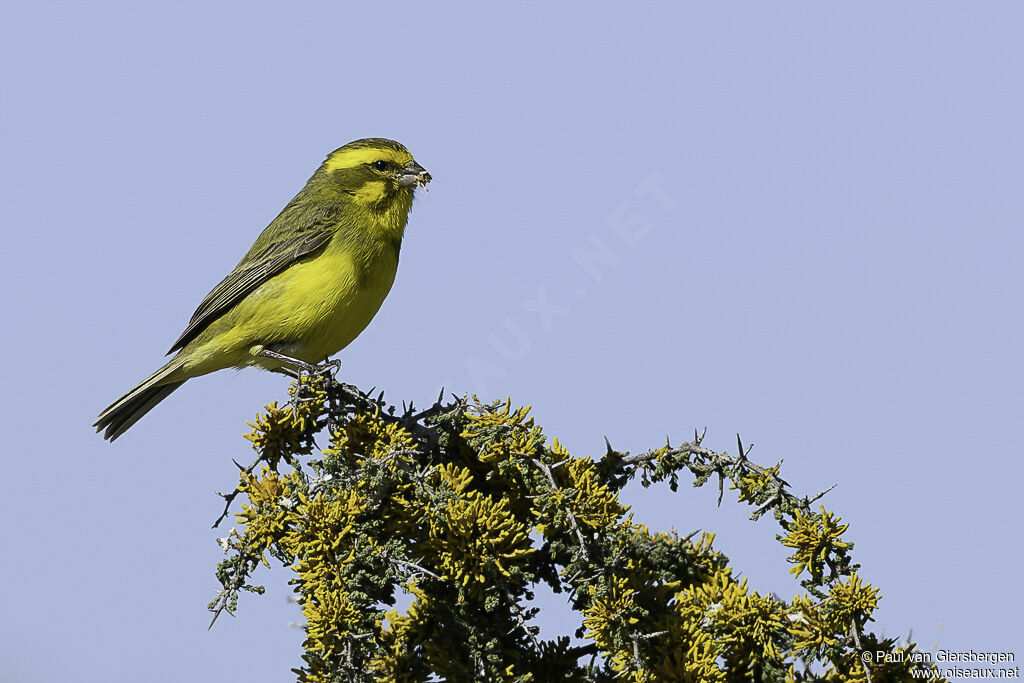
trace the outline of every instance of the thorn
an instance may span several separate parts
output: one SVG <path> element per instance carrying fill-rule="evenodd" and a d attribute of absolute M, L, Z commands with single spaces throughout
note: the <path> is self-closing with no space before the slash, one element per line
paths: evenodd
<path fill-rule="evenodd" d="M 836 488 L 837 484 L 833 484 L 833 485 L 827 488 L 809 500 L 805 499 L 808 506 L 812 503 L 816 501 L 821 498 L 835 488 Z"/>
<path fill-rule="evenodd" d="M 442 386 L 437 399 L 435 403 L 435 405 L 440 405 L 443 399 L 445 388 Z"/>
<path fill-rule="evenodd" d="M 737 433 L 737 441 L 739 453 L 738 454 L 738 460 L 742 461 L 746 460 L 751 447 L 745 450 L 740 437 L 739 433 Z"/>
<path fill-rule="evenodd" d="M 611 455 L 614 451 L 607 436 L 603 436 L 606 444 L 606 453 L 607 455 Z"/>
<path fill-rule="evenodd" d="M 236 460 L 232 458 L 232 461 L 235 465 L 240 471 L 246 471 L 246 468 L 239 464 Z"/>
<path fill-rule="evenodd" d="M 724 476 L 720 471 L 718 474 L 718 494 L 717 507 L 721 506 L 724 490 Z"/>

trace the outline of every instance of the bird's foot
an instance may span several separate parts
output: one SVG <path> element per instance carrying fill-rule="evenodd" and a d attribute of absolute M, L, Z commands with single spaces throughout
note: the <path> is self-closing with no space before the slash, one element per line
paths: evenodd
<path fill-rule="evenodd" d="M 340 370 L 342 366 L 341 359 L 328 360 L 326 357 L 323 362 L 316 366 L 316 370 L 315 374 L 319 376 L 326 376 L 334 379 L 337 374 Z"/>

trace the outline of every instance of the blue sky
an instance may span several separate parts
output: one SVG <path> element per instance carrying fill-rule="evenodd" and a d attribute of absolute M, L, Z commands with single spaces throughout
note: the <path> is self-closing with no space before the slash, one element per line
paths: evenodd
<path fill-rule="evenodd" d="M 342 354 L 344 379 L 399 400 L 429 402 L 441 387 L 531 404 L 541 424 L 577 454 L 601 453 L 604 439 L 635 453 L 708 427 L 707 445 L 732 450 L 739 431 L 762 464 L 784 460 L 783 475 L 799 493 L 839 485 L 825 500 L 848 523 L 863 577 L 883 591 L 876 627 L 890 636 L 912 632 L 924 648 L 1011 650 L 1024 642 L 1015 577 L 1021 564 L 1022 233 L 1024 9 L 1017 3 L 686 4 L 465 7 L 451 3 L 239 5 L 39 2 L 7 7 L 0 31 L 0 199 L 6 238 L 0 280 L 5 296 L 5 474 L 0 679 L 16 681 L 282 680 L 298 661 L 302 636 L 282 569 L 262 573 L 269 595 L 243 599 L 239 615 L 206 630 L 219 551 L 210 525 L 247 449 L 245 421 L 287 389 L 282 377 L 254 371 L 224 372 L 190 382 L 112 446 L 88 428 L 98 411 L 155 368 L 198 304 L 331 150 L 355 138 L 384 135 L 404 142 L 436 179 L 414 207 L 395 288 L 369 329 Z M 770 518 L 753 524 L 731 494 L 715 509 L 714 491 L 628 490 L 636 517 L 655 529 L 710 530 L 753 588 L 788 598 L 798 592 Z M 566 612 L 551 601 L 545 636 L 567 627 Z"/>

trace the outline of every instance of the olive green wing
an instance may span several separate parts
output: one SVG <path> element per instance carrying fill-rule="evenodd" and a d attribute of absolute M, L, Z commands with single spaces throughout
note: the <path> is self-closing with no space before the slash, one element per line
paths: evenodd
<path fill-rule="evenodd" d="M 322 228 L 307 231 L 272 243 L 261 252 L 244 260 L 207 295 L 196 310 L 186 328 L 170 349 L 169 354 L 182 348 L 198 335 L 210 324 L 254 290 L 301 259 L 316 253 L 327 245 L 336 230 Z"/>

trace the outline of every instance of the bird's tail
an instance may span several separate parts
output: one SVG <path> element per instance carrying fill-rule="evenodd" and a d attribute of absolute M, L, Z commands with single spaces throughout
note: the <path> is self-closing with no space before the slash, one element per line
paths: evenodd
<path fill-rule="evenodd" d="M 119 437 L 147 413 L 186 381 L 170 379 L 181 366 L 181 362 L 176 357 L 109 406 L 100 414 L 94 426 L 98 432 L 103 432 L 103 438 L 112 441 Z"/>

